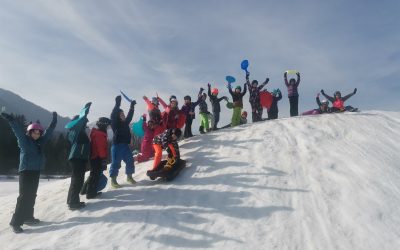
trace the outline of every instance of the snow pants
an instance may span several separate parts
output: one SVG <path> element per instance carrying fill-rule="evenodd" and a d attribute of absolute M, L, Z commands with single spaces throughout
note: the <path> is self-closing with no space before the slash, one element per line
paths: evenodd
<path fill-rule="evenodd" d="M 233 109 L 233 113 L 231 121 L 231 124 L 232 128 L 234 126 L 240 125 L 241 118 L 241 114 L 242 108 L 240 107 L 234 107 Z"/>
<path fill-rule="evenodd" d="M 132 152 L 130 150 L 129 145 L 124 143 L 119 143 L 121 144 L 113 144 L 111 148 L 112 164 L 111 162 L 110 171 L 110 177 L 113 177 L 118 176 L 118 173 L 121 166 L 121 161 L 124 161 L 126 165 L 125 170 L 126 174 L 129 175 L 133 174 L 135 172 L 135 168 L 133 158 Z"/>
<path fill-rule="evenodd" d="M 16 208 L 11 220 L 10 225 L 15 226 L 20 226 L 27 220 L 34 218 L 34 207 L 39 183 L 40 171 L 25 170 L 19 173 L 19 195 L 17 201 Z"/>

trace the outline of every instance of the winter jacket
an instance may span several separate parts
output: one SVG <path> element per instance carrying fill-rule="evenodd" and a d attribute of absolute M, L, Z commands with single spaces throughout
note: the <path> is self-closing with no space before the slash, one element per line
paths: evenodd
<path fill-rule="evenodd" d="M 79 119 L 79 120 L 73 127 L 69 129 L 67 136 L 69 142 L 71 146 L 70 154 L 69 155 L 68 160 L 82 160 L 87 161 L 89 160 L 90 148 L 90 142 L 89 138 L 86 133 L 85 129 L 88 121 L 88 120 L 85 115 L 84 117 L 80 118 Z"/>
<path fill-rule="evenodd" d="M 147 110 L 149 114 L 150 120 L 152 120 L 157 124 L 161 122 L 161 112 L 158 106 L 150 102 L 148 98 L 146 97 L 144 97 L 144 99 L 147 105 Z"/>
<path fill-rule="evenodd" d="M 278 100 L 279 102 L 282 98 L 282 93 L 279 91 L 277 94 L 277 96 L 273 96 L 272 98 L 272 102 L 269 110 L 268 111 L 269 114 L 278 114 L 279 110 L 278 112 Z"/>
<path fill-rule="evenodd" d="M 250 83 L 248 79 L 247 80 L 246 84 L 248 87 L 250 95 L 249 100 L 249 101 L 252 107 L 255 106 L 260 106 L 260 92 L 263 87 L 268 83 L 266 82 L 265 82 L 259 86 L 255 87 L 253 87 Z"/>
<path fill-rule="evenodd" d="M 181 110 L 185 115 L 187 120 L 188 119 L 193 119 L 191 120 L 195 119 L 195 108 L 199 103 L 199 101 L 195 101 L 197 102 L 192 102 L 189 104 L 185 104 L 182 106 Z M 188 114 L 191 112 L 193 112 L 193 114 Z"/>
<path fill-rule="evenodd" d="M 208 106 L 205 99 L 204 101 L 202 97 L 203 96 L 202 93 L 203 93 L 203 89 L 202 88 L 199 92 L 198 97 L 199 113 L 203 113 L 207 114 L 209 113 L 208 110 Z"/>
<path fill-rule="evenodd" d="M 96 128 L 91 129 L 90 138 L 91 152 L 90 159 L 93 159 L 91 160 L 98 158 L 103 159 L 107 159 L 108 152 L 107 133 L 104 131 L 100 130 Z"/>
<path fill-rule="evenodd" d="M 129 125 L 132 120 L 134 111 L 133 109 L 130 109 L 126 117 L 125 121 L 121 121 L 120 116 L 120 112 L 122 111 L 117 104 L 116 104 L 112 112 L 111 117 L 111 126 L 114 134 L 113 139 L 113 144 L 118 144 L 122 143 L 126 144 L 130 144 L 131 138 L 131 134 L 130 130 Z"/>
<path fill-rule="evenodd" d="M 31 136 L 25 134 L 24 128 L 14 120 L 8 120 L 11 127 L 17 139 L 18 145 L 20 149 L 20 155 L 19 172 L 30 170 L 39 171 L 43 169 L 45 164 L 44 146 L 50 139 L 56 126 L 57 122 L 57 116 L 53 116 L 53 118 L 49 126 L 38 140 L 33 140 Z"/>
<path fill-rule="evenodd" d="M 351 93 L 345 96 L 338 99 L 335 98 L 328 95 L 324 93 L 322 94 L 331 102 L 332 102 L 334 108 L 341 110 L 344 109 L 344 102 L 348 100 L 349 98 L 355 94 L 356 93 Z"/>
<path fill-rule="evenodd" d="M 284 76 L 285 84 L 287 86 L 288 92 L 288 97 L 297 96 L 299 96 L 298 91 L 298 87 L 300 83 L 300 75 L 297 75 L 297 80 L 294 84 L 290 84 L 287 79 L 287 75 Z"/>
<path fill-rule="evenodd" d="M 246 94 L 247 90 L 247 86 L 245 83 L 244 87 L 244 91 L 239 93 L 234 92 L 231 87 L 232 86 L 228 85 L 229 93 L 231 94 L 233 101 L 233 103 L 234 107 L 238 107 L 243 108 L 243 96 Z"/>
<path fill-rule="evenodd" d="M 219 113 L 221 112 L 220 103 L 223 100 L 228 98 L 225 96 L 218 98 L 218 97 L 211 94 L 211 88 L 212 87 L 208 86 L 208 94 L 210 101 L 212 105 L 212 111 L 215 115 L 215 113 Z"/>
<path fill-rule="evenodd" d="M 162 113 L 162 119 L 163 127 L 167 128 L 168 129 L 173 129 L 178 127 L 182 127 L 186 118 L 185 114 L 180 110 L 176 106 L 175 108 L 171 108 L 171 106 L 166 104 L 160 97 L 159 100 L 160 104 L 164 107 L 165 110 L 166 111 Z"/>

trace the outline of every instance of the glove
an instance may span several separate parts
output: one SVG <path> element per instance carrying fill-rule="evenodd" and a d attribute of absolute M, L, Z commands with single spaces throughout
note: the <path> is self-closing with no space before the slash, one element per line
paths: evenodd
<path fill-rule="evenodd" d="M 119 95 L 115 98 L 116 106 L 118 106 L 118 108 L 121 104 L 121 96 Z"/>
<path fill-rule="evenodd" d="M 135 104 L 136 106 L 136 102 L 137 101 L 133 100 L 130 105 L 130 109 L 134 109 Z"/>
<path fill-rule="evenodd" d="M 356 94 L 357 90 L 357 88 L 355 88 L 353 93 Z"/>
<path fill-rule="evenodd" d="M 4 112 L 2 112 L 1 115 L 3 118 L 9 121 L 14 121 L 15 120 L 14 117 L 9 114 L 8 114 Z"/>
<path fill-rule="evenodd" d="M 325 93 L 324 90 L 321 90 L 321 92 L 324 96 Z"/>
<path fill-rule="evenodd" d="M 88 102 L 85 106 L 86 109 L 85 114 L 87 115 L 89 113 L 89 109 L 90 109 L 92 103 L 90 102 Z"/>
<path fill-rule="evenodd" d="M 105 159 L 101 161 L 101 167 L 102 171 L 108 170 L 107 169 L 107 160 Z"/>
<path fill-rule="evenodd" d="M 209 83 L 207 84 L 208 88 L 211 88 L 211 84 Z"/>

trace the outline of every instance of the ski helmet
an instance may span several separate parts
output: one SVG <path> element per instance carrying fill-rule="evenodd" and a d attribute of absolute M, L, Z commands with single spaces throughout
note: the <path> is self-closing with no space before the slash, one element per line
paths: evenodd
<path fill-rule="evenodd" d="M 152 97 L 151 103 L 153 103 L 155 105 L 159 105 L 159 102 L 157 97 Z"/>
<path fill-rule="evenodd" d="M 217 88 L 213 88 L 211 92 L 213 95 L 218 95 L 219 91 Z"/>
<path fill-rule="evenodd" d="M 42 133 L 43 133 L 44 130 L 40 123 L 31 123 L 27 128 L 27 132 L 29 133 L 34 130 L 39 130 L 41 134 Z"/>
<path fill-rule="evenodd" d="M 187 94 L 184 98 L 184 100 L 187 100 L 191 101 L 191 97 L 188 95 Z"/>

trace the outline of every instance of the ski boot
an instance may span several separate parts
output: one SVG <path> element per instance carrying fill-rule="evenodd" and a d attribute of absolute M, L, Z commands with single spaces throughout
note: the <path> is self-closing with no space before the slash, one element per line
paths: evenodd
<path fill-rule="evenodd" d="M 114 188 L 121 188 L 122 186 L 118 184 L 117 180 L 115 179 L 118 177 L 114 176 L 112 177 L 111 178 L 111 186 Z"/>
<path fill-rule="evenodd" d="M 133 179 L 132 175 L 127 175 L 127 182 L 133 185 L 135 185 L 137 182 Z"/>
<path fill-rule="evenodd" d="M 176 161 L 175 157 L 170 157 L 172 158 L 167 158 L 167 161 L 164 167 L 164 168 L 166 171 L 170 171 L 176 162 Z"/>

